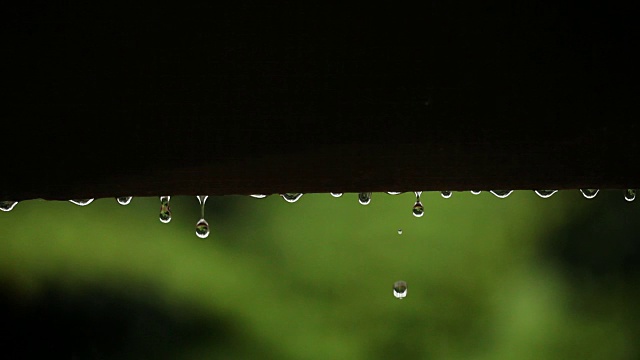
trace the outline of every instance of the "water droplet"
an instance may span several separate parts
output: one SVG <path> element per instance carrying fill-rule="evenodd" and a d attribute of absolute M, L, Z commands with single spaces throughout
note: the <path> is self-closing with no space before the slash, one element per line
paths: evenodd
<path fill-rule="evenodd" d="M 342 193 L 336 193 L 332 192 L 331 194 L 332 196 L 337 198 L 342 196 L 344 194 Z"/>
<path fill-rule="evenodd" d="M 636 190 L 634 189 L 626 189 L 624 194 L 625 200 L 629 201 L 630 202 L 635 200 L 636 194 Z"/>
<path fill-rule="evenodd" d="M 364 205 L 368 205 L 371 201 L 371 197 L 372 193 L 370 192 L 364 192 L 358 194 L 358 200 L 360 204 Z"/>
<path fill-rule="evenodd" d="M 452 196 L 452 192 L 450 191 L 441 191 L 441 196 L 444 198 L 450 198 Z"/>
<path fill-rule="evenodd" d="M 403 232 L 403 230 L 402 229 L 398 229 L 397 232 L 400 236 Z"/>
<path fill-rule="evenodd" d="M 160 199 L 161 205 L 160 209 L 159 220 L 163 223 L 169 223 L 171 220 L 170 200 L 170 196 L 161 196 Z"/>
<path fill-rule="evenodd" d="M 203 238 L 203 239 L 209 236 L 210 232 L 210 230 L 208 222 L 203 218 L 201 218 L 197 223 L 195 229 L 196 234 L 199 238 Z"/>
<path fill-rule="evenodd" d="M 392 195 L 398 195 L 402 193 L 403 192 L 387 192 L 387 194 Z"/>
<path fill-rule="evenodd" d="M 283 193 L 285 194 L 281 194 L 282 198 L 288 202 L 291 203 L 293 203 L 299 200 L 303 194 L 301 193 Z"/>
<path fill-rule="evenodd" d="M 81 206 L 85 206 L 89 204 L 95 200 L 92 198 L 90 199 L 78 199 L 68 200 L 71 202 L 77 205 Z"/>
<path fill-rule="evenodd" d="M 0 201 L 0 210 L 5 211 L 10 211 L 19 203 L 16 201 Z"/>
<path fill-rule="evenodd" d="M 260 199 L 265 198 L 268 196 L 265 194 L 252 194 L 249 196 Z"/>
<path fill-rule="evenodd" d="M 416 198 L 416 200 L 413 206 L 412 211 L 413 215 L 416 217 L 422 217 L 424 214 L 424 208 L 421 202 L 420 201 L 420 196 L 422 192 L 421 191 L 419 192 L 415 192 Z"/>
<path fill-rule="evenodd" d="M 482 192 L 479 190 L 471 190 L 470 192 L 474 195 L 478 195 Z"/>
<path fill-rule="evenodd" d="M 490 190 L 491 193 L 496 196 L 500 198 L 505 198 L 510 195 L 513 191 L 514 190 Z"/>
<path fill-rule="evenodd" d="M 393 294 L 395 298 L 401 299 L 405 298 L 407 295 L 408 288 L 407 287 L 407 283 L 404 281 L 396 281 L 393 285 Z"/>
<path fill-rule="evenodd" d="M 543 198 L 548 198 L 557 192 L 559 190 L 534 190 L 535 193 L 539 196 Z"/>
<path fill-rule="evenodd" d="M 132 198 L 131 196 L 127 197 L 118 197 L 116 198 L 118 203 L 121 205 L 127 205 L 131 202 Z"/>
<path fill-rule="evenodd" d="M 581 192 L 585 198 L 590 199 L 594 198 L 598 193 L 599 191 L 599 189 L 580 189 Z"/>

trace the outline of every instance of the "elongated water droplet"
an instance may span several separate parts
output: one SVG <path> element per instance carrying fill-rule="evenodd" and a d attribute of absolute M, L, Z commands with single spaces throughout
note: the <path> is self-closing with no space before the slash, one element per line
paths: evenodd
<path fill-rule="evenodd" d="M 336 193 L 332 192 L 331 194 L 332 196 L 337 198 L 342 196 L 344 194 L 342 193 Z"/>
<path fill-rule="evenodd" d="M 496 196 L 500 198 L 505 198 L 510 195 L 513 191 L 511 190 L 490 190 L 491 193 Z"/>
<path fill-rule="evenodd" d="M 118 197 L 116 198 L 118 203 L 121 205 L 127 205 L 131 202 L 132 198 L 131 196 L 127 197 Z"/>
<path fill-rule="evenodd" d="M 629 201 L 630 202 L 635 200 L 636 194 L 636 190 L 634 189 L 626 189 L 624 194 L 625 200 Z"/>
<path fill-rule="evenodd" d="M 398 195 L 402 193 L 403 192 L 387 192 L 387 194 L 392 195 Z"/>
<path fill-rule="evenodd" d="M 7 212 L 12 210 L 18 203 L 18 201 L 0 201 L 0 210 L 5 211 Z"/>
<path fill-rule="evenodd" d="M 403 232 L 403 230 L 402 229 L 398 229 L 397 232 L 400 236 Z"/>
<path fill-rule="evenodd" d="M 265 194 L 252 194 L 249 196 L 260 199 L 265 198 L 268 196 Z"/>
<path fill-rule="evenodd" d="M 444 198 L 450 198 L 452 196 L 452 192 L 450 191 L 441 191 L 441 196 Z"/>
<path fill-rule="evenodd" d="M 474 195 L 477 195 L 481 193 L 481 191 L 479 190 L 473 190 L 469 191 Z"/>
<path fill-rule="evenodd" d="M 416 198 L 416 200 L 413 206 L 412 211 L 413 215 L 416 217 L 422 217 L 424 214 L 424 208 L 420 200 L 420 196 L 422 192 L 421 191 L 419 192 L 415 192 Z"/>
<path fill-rule="evenodd" d="M 599 189 L 580 189 L 581 192 L 585 198 L 590 199 L 594 198 L 598 193 L 599 191 Z"/>
<path fill-rule="evenodd" d="M 282 198 L 288 202 L 291 203 L 293 203 L 297 201 L 301 198 L 303 194 L 301 193 L 283 193 L 285 194 L 281 194 Z"/>
<path fill-rule="evenodd" d="M 393 296 L 399 299 L 402 299 L 406 297 L 408 289 L 407 284 L 405 281 L 396 281 L 393 285 Z"/>
<path fill-rule="evenodd" d="M 539 196 L 543 198 L 548 198 L 557 192 L 559 190 L 534 190 L 535 193 Z"/>
<path fill-rule="evenodd" d="M 200 218 L 196 224 L 195 229 L 196 235 L 200 238 L 205 238 L 209 236 L 210 230 L 208 222 L 205 219 L 205 204 L 208 197 L 207 195 L 198 195 L 197 198 L 199 202 L 200 206 L 201 214 Z"/>
<path fill-rule="evenodd" d="M 170 206 L 170 196 L 161 196 L 160 199 L 161 204 L 160 209 L 159 220 L 163 223 L 168 223 L 170 222 L 172 218 Z"/>
<path fill-rule="evenodd" d="M 81 206 L 85 206 L 89 204 L 95 200 L 92 198 L 90 199 L 78 199 L 68 200 L 71 202 L 77 205 Z"/>
<path fill-rule="evenodd" d="M 370 192 L 364 192 L 358 194 L 358 200 L 361 205 L 368 205 L 371 201 L 371 197 L 372 193 Z"/>

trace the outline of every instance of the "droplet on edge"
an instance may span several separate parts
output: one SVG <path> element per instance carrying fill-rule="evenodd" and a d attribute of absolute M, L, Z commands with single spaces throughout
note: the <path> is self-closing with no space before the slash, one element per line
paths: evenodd
<path fill-rule="evenodd" d="M 478 195 L 482 192 L 479 190 L 471 190 L 470 192 L 474 195 Z"/>
<path fill-rule="evenodd" d="M 80 206 L 85 206 L 89 204 L 95 200 L 92 198 L 90 199 L 77 199 L 69 200 L 70 202 Z"/>
<path fill-rule="evenodd" d="M 559 190 L 534 190 L 535 193 L 539 196 L 543 198 L 548 198 L 557 192 Z"/>
<path fill-rule="evenodd" d="M 397 232 L 400 236 L 403 232 L 403 230 L 402 229 L 398 229 Z"/>
<path fill-rule="evenodd" d="M 205 238 L 209 236 L 210 230 L 208 222 L 203 218 L 201 218 L 197 223 L 195 229 L 196 235 L 200 238 Z"/>
<path fill-rule="evenodd" d="M 260 199 L 265 198 L 268 196 L 265 194 L 252 194 L 249 196 Z"/>
<path fill-rule="evenodd" d="M 168 223 L 170 222 L 172 218 L 170 206 L 170 196 L 161 196 L 160 199 L 161 205 L 160 209 L 159 220 L 163 223 Z"/>
<path fill-rule="evenodd" d="M 12 210 L 18 203 L 18 201 L 0 201 L 0 210 L 7 212 Z"/>
<path fill-rule="evenodd" d="M 358 194 L 358 200 L 361 205 L 368 205 L 371 201 L 371 197 L 372 193 L 370 192 L 364 192 Z"/>
<path fill-rule="evenodd" d="M 398 195 L 402 193 L 403 192 L 387 192 L 387 194 L 392 195 Z"/>
<path fill-rule="evenodd" d="M 132 198 L 131 196 L 127 197 L 118 197 L 116 198 L 117 202 L 121 205 L 127 205 L 131 202 Z"/>
<path fill-rule="evenodd" d="M 490 190 L 491 193 L 497 197 L 501 198 L 505 198 L 510 195 L 513 191 L 514 190 Z"/>
<path fill-rule="evenodd" d="M 408 288 L 407 287 L 407 283 L 404 281 L 396 281 L 393 286 L 393 294 L 395 298 L 401 299 L 405 298 L 407 295 Z"/>
<path fill-rule="evenodd" d="M 297 201 L 301 198 L 303 194 L 301 193 L 283 193 L 285 194 L 281 194 L 282 198 L 288 202 L 291 203 L 293 203 Z"/>
<path fill-rule="evenodd" d="M 635 200 L 636 194 L 636 190 L 634 189 L 626 189 L 624 194 L 625 200 L 626 200 L 630 202 Z"/>
<path fill-rule="evenodd" d="M 331 195 L 336 198 L 340 197 L 344 194 L 342 193 L 337 193 L 331 192 Z"/>
<path fill-rule="evenodd" d="M 594 198 L 598 193 L 599 191 L 599 189 L 580 189 L 580 191 L 583 195 L 585 198 L 590 199 Z"/>
<path fill-rule="evenodd" d="M 412 209 L 412 212 L 415 217 L 422 217 L 424 214 L 424 208 L 420 200 L 420 196 L 422 192 L 423 191 L 418 191 L 414 192 L 416 196 L 416 199 Z"/>
<path fill-rule="evenodd" d="M 444 198 L 450 198 L 452 196 L 452 192 L 450 191 L 441 191 L 441 196 Z"/>

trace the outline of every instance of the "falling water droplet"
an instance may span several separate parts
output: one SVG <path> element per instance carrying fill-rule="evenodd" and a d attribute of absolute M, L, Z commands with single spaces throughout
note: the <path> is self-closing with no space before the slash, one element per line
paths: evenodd
<path fill-rule="evenodd" d="M 85 206 L 89 204 L 95 200 L 92 198 L 90 199 L 78 199 L 68 200 L 71 202 L 77 205 L 81 206 Z"/>
<path fill-rule="evenodd" d="M 18 203 L 18 201 L 0 201 L 0 210 L 7 212 L 12 210 Z"/>
<path fill-rule="evenodd" d="M 201 216 L 196 224 L 195 231 L 197 236 L 201 238 L 205 238 L 209 236 L 210 230 L 208 222 L 205 219 L 205 204 L 208 197 L 207 195 L 198 195 L 197 198 L 200 204 L 201 210 Z"/>
<path fill-rule="evenodd" d="M 581 192 L 585 198 L 590 199 L 594 198 L 598 193 L 599 191 L 599 189 L 580 189 Z"/>
<path fill-rule="evenodd" d="M 634 189 L 626 189 L 624 194 L 625 200 L 629 201 L 630 202 L 635 200 L 636 194 L 636 190 Z"/>
<path fill-rule="evenodd" d="M 282 198 L 288 202 L 291 203 L 293 203 L 297 201 L 301 198 L 303 194 L 301 193 L 283 193 L 285 194 L 281 194 Z"/>
<path fill-rule="evenodd" d="M 407 283 L 404 281 L 396 281 L 393 285 L 393 294 L 395 298 L 401 299 L 405 298 L 407 295 L 408 288 L 407 287 Z"/>
<path fill-rule="evenodd" d="M 249 196 L 260 199 L 265 198 L 268 196 L 265 194 L 252 194 Z"/>
<path fill-rule="evenodd" d="M 422 192 L 421 191 L 419 192 L 415 192 L 416 198 L 416 200 L 413 206 L 412 211 L 413 215 L 416 217 L 422 217 L 424 214 L 424 208 L 420 200 L 420 196 Z"/>
<path fill-rule="evenodd" d="M 557 190 L 534 190 L 535 193 L 539 196 L 543 198 L 548 198 L 557 192 Z"/>
<path fill-rule="evenodd" d="M 403 232 L 403 230 L 402 229 L 398 229 L 397 232 L 400 236 Z"/>
<path fill-rule="evenodd" d="M 342 196 L 344 194 L 342 193 L 336 193 L 332 192 L 331 194 L 332 196 L 337 198 Z"/>
<path fill-rule="evenodd" d="M 118 203 L 121 205 L 127 205 L 131 202 L 132 198 L 131 196 L 127 197 L 118 197 L 116 198 Z"/>
<path fill-rule="evenodd" d="M 441 191 L 441 196 L 444 198 L 450 198 L 452 196 L 452 192 L 450 191 Z"/>
<path fill-rule="evenodd" d="M 490 190 L 491 193 L 496 196 L 500 198 L 505 198 L 510 195 L 513 191 L 511 190 Z"/>
<path fill-rule="evenodd" d="M 371 197 L 372 193 L 370 192 L 364 192 L 358 194 L 358 200 L 361 205 L 368 205 L 371 201 Z"/>
<path fill-rule="evenodd" d="M 398 195 L 402 193 L 403 192 L 387 192 L 387 194 L 392 195 Z"/>
<path fill-rule="evenodd" d="M 170 202 L 170 196 L 161 196 L 160 199 L 161 205 L 160 209 L 159 220 L 163 223 L 169 223 L 172 219 L 171 215 Z"/>
<path fill-rule="evenodd" d="M 481 191 L 479 190 L 473 190 L 469 191 L 474 195 L 477 195 L 481 193 Z"/>

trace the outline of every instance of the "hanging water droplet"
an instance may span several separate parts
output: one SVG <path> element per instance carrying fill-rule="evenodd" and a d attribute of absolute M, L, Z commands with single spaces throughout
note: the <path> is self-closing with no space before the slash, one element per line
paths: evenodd
<path fill-rule="evenodd" d="M 594 198 L 598 193 L 599 191 L 599 189 L 580 189 L 581 192 L 585 198 L 590 199 Z"/>
<path fill-rule="evenodd" d="M 268 196 L 265 194 L 252 194 L 249 196 L 260 199 L 265 198 Z"/>
<path fill-rule="evenodd" d="M 402 193 L 403 192 L 387 192 L 387 194 L 392 195 L 398 195 Z"/>
<path fill-rule="evenodd" d="M 293 203 L 299 200 L 303 194 L 301 193 L 283 193 L 285 194 L 281 194 L 282 198 L 288 202 L 291 203 Z"/>
<path fill-rule="evenodd" d="M 452 196 L 452 192 L 450 191 L 441 191 L 441 196 L 444 198 L 450 198 Z"/>
<path fill-rule="evenodd" d="M 358 200 L 361 205 L 367 205 L 370 203 L 372 194 L 373 193 L 369 192 L 358 193 Z"/>
<path fill-rule="evenodd" d="M 559 190 L 534 190 L 535 193 L 539 196 L 543 198 L 548 198 L 557 192 Z"/>
<path fill-rule="evenodd" d="M 7 212 L 12 210 L 18 203 L 18 201 L 0 201 L 0 210 Z"/>
<path fill-rule="evenodd" d="M 625 200 L 629 201 L 630 202 L 635 200 L 636 194 L 636 190 L 634 189 L 626 189 L 624 194 Z"/>
<path fill-rule="evenodd" d="M 118 197 L 116 198 L 118 203 L 121 205 L 127 205 L 131 202 L 132 198 L 131 196 L 127 197 Z"/>
<path fill-rule="evenodd" d="M 416 198 L 416 200 L 413 206 L 412 211 L 413 215 L 416 217 L 422 217 L 424 214 L 424 208 L 420 200 L 420 196 L 422 192 L 421 191 L 419 192 L 415 192 Z"/>
<path fill-rule="evenodd" d="M 336 198 L 340 197 L 344 194 L 342 193 L 336 193 L 332 192 L 331 195 Z"/>
<path fill-rule="evenodd" d="M 480 194 L 482 192 L 479 190 L 471 190 L 471 192 L 470 190 L 471 194 L 476 195 Z"/>
<path fill-rule="evenodd" d="M 159 220 L 163 223 L 169 223 L 171 220 L 170 200 L 170 196 L 161 196 L 160 199 L 161 205 L 160 209 Z"/>
<path fill-rule="evenodd" d="M 401 299 L 405 298 L 407 295 L 408 288 L 407 287 L 407 283 L 404 281 L 396 281 L 393 285 L 393 294 L 395 298 Z"/>
<path fill-rule="evenodd" d="M 71 202 L 77 205 L 81 206 L 85 206 L 89 204 L 95 200 L 92 198 L 90 199 L 78 199 L 68 200 Z"/>
<path fill-rule="evenodd" d="M 397 232 L 400 236 L 403 232 L 403 230 L 402 229 L 398 229 Z"/>
<path fill-rule="evenodd" d="M 201 238 L 205 238 L 209 236 L 210 230 L 208 222 L 205 219 L 205 204 L 208 197 L 207 195 L 198 195 L 197 198 L 199 202 L 200 206 L 201 214 L 200 218 L 196 224 L 195 229 L 196 235 Z"/>
<path fill-rule="evenodd" d="M 511 190 L 490 190 L 491 193 L 496 196 L 500 198 L 505 198 L 510 195 L 513 191 Z"/>

